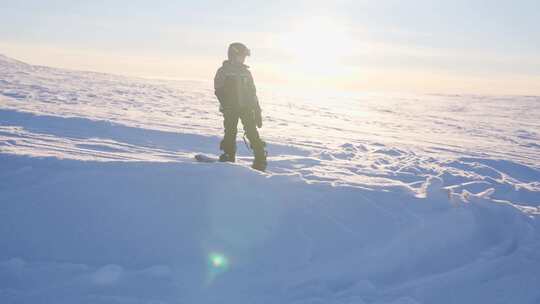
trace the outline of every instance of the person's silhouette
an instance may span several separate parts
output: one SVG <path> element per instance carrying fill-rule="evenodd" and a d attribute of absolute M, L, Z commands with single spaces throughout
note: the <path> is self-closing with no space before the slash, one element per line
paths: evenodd
<path fill-rule="evenodd" d="M 236 138 L 238 121 L 241 120 L 247 137 L 254 154 L 253 168 L 258 170 L 265 171 L 267 164 L 266 158 L 265 143 L 261 140 L 257 128 L 262 128 L 262 121 L 261 110 L 257 96 L 253 78 L 248 66 L 244 64 L 246 57 L 250 55 L 250 51 L 244 44 L 236 42 L 229 45 L 228 52 L 228 60 L 224 61 L 222 66 L 218 69 L 214 79 L 215 94 L 220 102 L 220 110 L 223 114 L 224 120 L 224 137 L 220 144 L 220 148 L 223 152 L 219 159 L 221 162 L 235 162 L 236 148 Z"/>

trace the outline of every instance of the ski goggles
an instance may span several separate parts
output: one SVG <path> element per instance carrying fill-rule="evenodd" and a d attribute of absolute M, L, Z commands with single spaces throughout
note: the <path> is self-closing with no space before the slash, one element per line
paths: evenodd
<path fill-rule="evenodd" d="M 234 46 L 232 46 L 232 48 L 237 55 L 250 56 L 251 56 L 251 53 L 250 49 L 246 48 L 239 49 L 238 47 Z"/>

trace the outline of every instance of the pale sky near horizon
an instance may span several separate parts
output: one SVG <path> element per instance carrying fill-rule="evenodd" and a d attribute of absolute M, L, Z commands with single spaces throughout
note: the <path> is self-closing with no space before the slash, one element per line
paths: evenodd
<path fill-rule="evenodd" d="M 299 87 L 323 87 L 361 91 L 408 91 L 452 93 L 540 94 L 540 0 L 501 1 L 427 0 L 405 1 L 392 0 L 374 1 L 357 0 L 317 1 L 217 1 L 203 0 L 192 2 L 166 0 L 144 1 L 131 0 L 97 1 L 58 0 L 54 1 L 0 1 L 0 53 L 29 63 L 147 77 L 210 80 L 225 56 L 228 43 L 238 41 L 246 43 L 252 50 L 253 56 L 247 60 L 258 82 Z"/>

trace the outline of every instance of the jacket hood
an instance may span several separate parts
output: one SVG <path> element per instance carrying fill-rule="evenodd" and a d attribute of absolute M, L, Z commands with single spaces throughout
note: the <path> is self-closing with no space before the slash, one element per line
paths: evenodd
<path fill-rule="evenodd" d="M 241 68 L 248 69 L 249 67 L 248 65 L 240 63 L 237 63 L 230 60 L 224 60 L 222 66 L 225 68 Z"/>

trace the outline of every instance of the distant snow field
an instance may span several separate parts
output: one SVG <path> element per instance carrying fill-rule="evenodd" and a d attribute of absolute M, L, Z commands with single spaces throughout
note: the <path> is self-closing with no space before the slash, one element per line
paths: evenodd
<path fill-rule="evenodd" d="M 0 54 L 0 303 L 268 303 L 323 304 L 540 303 L 540 96 L 423 95 L 322 93 L 309 95 L 259 87 L 264 123 L 261 133 L 268 145 L 269 163 L 267 174 L 250 169 L 251 155 L 238 134 L 239 160 L 236 164 L 196 163 L 193 158 L 196 153 L 217 154 L 223 124 L 210 83 L 149 80 L 28 65 Z"/>

